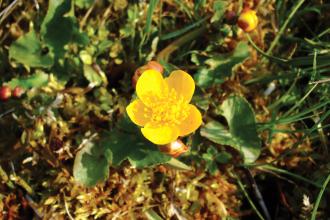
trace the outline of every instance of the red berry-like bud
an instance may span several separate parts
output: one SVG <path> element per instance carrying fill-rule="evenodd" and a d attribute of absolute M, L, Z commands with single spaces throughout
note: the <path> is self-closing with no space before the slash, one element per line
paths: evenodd
<path fill-rule="evenodd" d="M 24 93 L 25 92 L 24 89 L 18 86 L 16 87 L 15 87 L 12 93 L 13 97 L 18 98 L 20 98 Z"/>
<path fill-rule="evenodd" d="M 11 90 L 9 86 L 2 86 L 0 89 L 0 100 L 4 101 L 8 100 L 11 96 Z"/>

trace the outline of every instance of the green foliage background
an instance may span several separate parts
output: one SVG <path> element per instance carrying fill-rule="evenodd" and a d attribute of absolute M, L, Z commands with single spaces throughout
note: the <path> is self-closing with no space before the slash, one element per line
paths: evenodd
<path fill-rule="evenodd" d="M 171 217 L 193 219 L 238 219 L 245 215 L 262 219 L 283 219 L 287 216 L 316 219 L 327 218 L 329 170 L 328 152 L 329 120 L 329 28 L 327 24 L 329 4 L 318 1 L 226 1 L 169 1 L 165 0 L 137 1 L 50 0 L 15 3 L 0 1 L 0 25 L 4 27 L 0 33 L 0 82 L 12 89 L 18 86 L 25 90 L 23 97 L 1 102 L 0 111 L 1 139 L 0 145 L 1 207 L 6 210 L 0 217 L 9 218 L 11 209 L 14 217 L 70 218 L 81 219 L 101 217 L 113 218 L 119 214 L 123 218 L 166 219 Z M 178 158 L 174 158 L 143 138 L 138 127 L 131 123 L 125 114 L 125 107 L 135 97 L 132 78 L 136 69 L 151 60 L 156 60 L 163 65 L 165 77 L 174 69 L 184 69 L 195 78 L 196 90 L 193 101 L 202 111 L 204 124 L 195 133 L 182 139 L 190 149 Z M 244 33 L 236 24 L 237 15 L 248 5 L 258 12 L 259 27 L 251 33 Z M 89 206 L 84 201 L 90 198 L 106 198 Z M 126 202 L 121 199 L 126 192 L 129 198 Z M 275 203 L 270 190 L 278 196 Z M 27 208 L 20 205 L 27 201 Z M 111 205 L 103 202 L 110 199 Z"/>

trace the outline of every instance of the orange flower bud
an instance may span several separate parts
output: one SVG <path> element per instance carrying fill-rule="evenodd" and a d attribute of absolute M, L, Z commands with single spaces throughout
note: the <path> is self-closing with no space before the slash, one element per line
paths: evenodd
<path fill-rule="evenodd" d="M 180 140 L 178 139 L 166 145 L 160 147 L 160 151 L 169 155 L 173 157 L 177 157 L 188 151 L 188 147 Z"/>
<path fill-rule="evenodd" d="M 137 81 L 144 71 L 151 69 L 155 70 L 161 73 L 163 73 L 164 69 L 163 69 L 162 65 L 155 61 L 149 61 L 147 64 L 140 67 L 136 70 L 132 78 L 132 86 L 135 87 L 137 82 Z"/>
<path fill-rule="evenodd" d="M 148 68 L 153 69 L 161 73 L 163 73 L 164 70 L 161 64 L 155 61 L 150 61 L 147 63 L 147 67 L 150 67 Z"/>
<path fill-rule="evenodd" d="M 244 9 L 240 15 L 237 22 L 238 26 L 246 32 L 250 32 L 254 30 L 257 27 L 258 23 L 258 18 L 256 14 L 256 11 L 252 10 L 247 8 L 248 9 Z"/>

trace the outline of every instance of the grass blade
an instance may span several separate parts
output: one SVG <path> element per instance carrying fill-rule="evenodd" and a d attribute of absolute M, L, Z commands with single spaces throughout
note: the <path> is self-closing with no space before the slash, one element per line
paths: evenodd
<path fill-rule="evenodd" d="M 324 182 L 320 191 L 316 200 L 312 213 L 311 220 L 315 220 L 316 218 L 317 210 L 319 206 L 320 202 L 324 192 L 325 191 L 328 184 L 330 180 L 330 173 L 327 177 L 327 178 Z"/>
<path fill-rule="evenodd" d="M 253 202 L 249 195 L 245 189 L 244 185 L 243 184 L 238 177 L 239 176 L 234 175 L 237 181 L 237 182 L 243 193 L 247 199 L 252 208 L 255 212 L 259 218 L 259 219 L 264 220 L 265 220 L 264 218 L 259 211 Z"/>
<path fill-rule="evenodd" d="M 150 33 L 152 20 L 152 16 L 157 5 L 159 1 L 160 0 L 150 0 L 150 2 L 148 8 L 146 20 L 146 24 L 144 32 L 144 34 L 142 42 L 144 42 L 148 37 Z"/>
<path fill-rule="evenodd" d="M 318 184 L 313 181 L 308 179 L 304 177 L 288 171 L 283 169 L 278 168 L 271 165 L 261 165 L 263 166 L 259 166 L 258 169 L 265 170 L 273 171 L 278 173 L 285 174 L 299 180 L 303 181 L 319 188 L 322 186 Z"/>
<path fill-rule="evenodd" d="M 266 53 L 268 55 L 270 55 L 272 52 L 274 48 L 277 44 L 280 38 L 286 29 L 289 23 L 298 10 L 304 2 L 306 0 L 300 0 L 294 7 L 289 15 L 280 29 L 275 38 L 271 44 L 269 48 Z"/>
<path fill-rule="evenodd" d="M 160 40 L 167 40 L 173 38 L 174 38 L 183 34 L 187 32 L 196 27 L 197 27 L 209 18 L 210 17 L 205 17 L 205 18 L 198 20 L 198 21 L 191 24 L 181 29 L 164 35 L 160 37 Z"/>
<path fill-rule="evenodd" d="M 145 211 L 145 214 L 148 220 L 163 220 L 153 209 L 149 209 Z"/>

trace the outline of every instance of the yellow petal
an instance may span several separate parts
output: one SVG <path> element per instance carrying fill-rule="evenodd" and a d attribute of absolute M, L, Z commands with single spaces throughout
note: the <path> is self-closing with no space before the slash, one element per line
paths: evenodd
<path fill-rule="evenodd" d="M 179 136 L 184 136 L 189 134 L 193 132 L 200 127 L 200 126 L 202 122 L 202 117 L 200 111 L 193 105 L 189 104 L 189 105 L 188 109 L 189 113 L 188 117 L 180 123 L 179 128 L 180 132 Z"/>
<path fill-rule="evenodd" d="M 141 100 L 137 99 L 129 104 L 126 108 L 126 111 L 130 119 L 136 124 L 140 126 L 144 126 L 149 120 L 149 118 L 148 116 L 150 112 L 149 113 L 148 107 L 145 106 Z"/>
<path fill-rule="evenodd" d="M 138 96 L 145 105 L 150 106 L 150 103 L 153 103 L 159 97 L 163 96 L 165 91 L 166 91 L 166 85 L 165 81 L 162 76 L 162 74 L 155 70 L 150 69 L 145 71 L 144 71 L 140 77 L 137 82 L 136 89 L 137 96 Z"/>
<path fill-rule="evenodd" d="M 170 143 L 174 141 L 178 138 L 179 132 L 179 130 L 175 127 L 166 126 L 158 127 L 152 127 L 152 126 L 147 124 L 147 126 L 141 129 L 143 136 L 155 144 L 160 145 L 164 145 Z"/>
<path fill-rule="evenodd" d="M 258 25 L 258 18 L 256 14 L 256 11 L 248 9 L 247 10 L 243 10 L 243 11 L 240 15 L 237 22 L 239 27 L 243 29 L 245 32 L 249 32 L 254 30 Z"/>
<path fill-rule="evenodd" d="M 178 94 L 178 95 L 182 95 L 188 104 L 189 103 L 193 95 L 195 88 L 195 83 L 192 77 L 187 73 L 181 70 L 176 70 L 171 73 L 169 77 L 165 79 L 167 83 L 169 88 L 174 88 Z"/>

